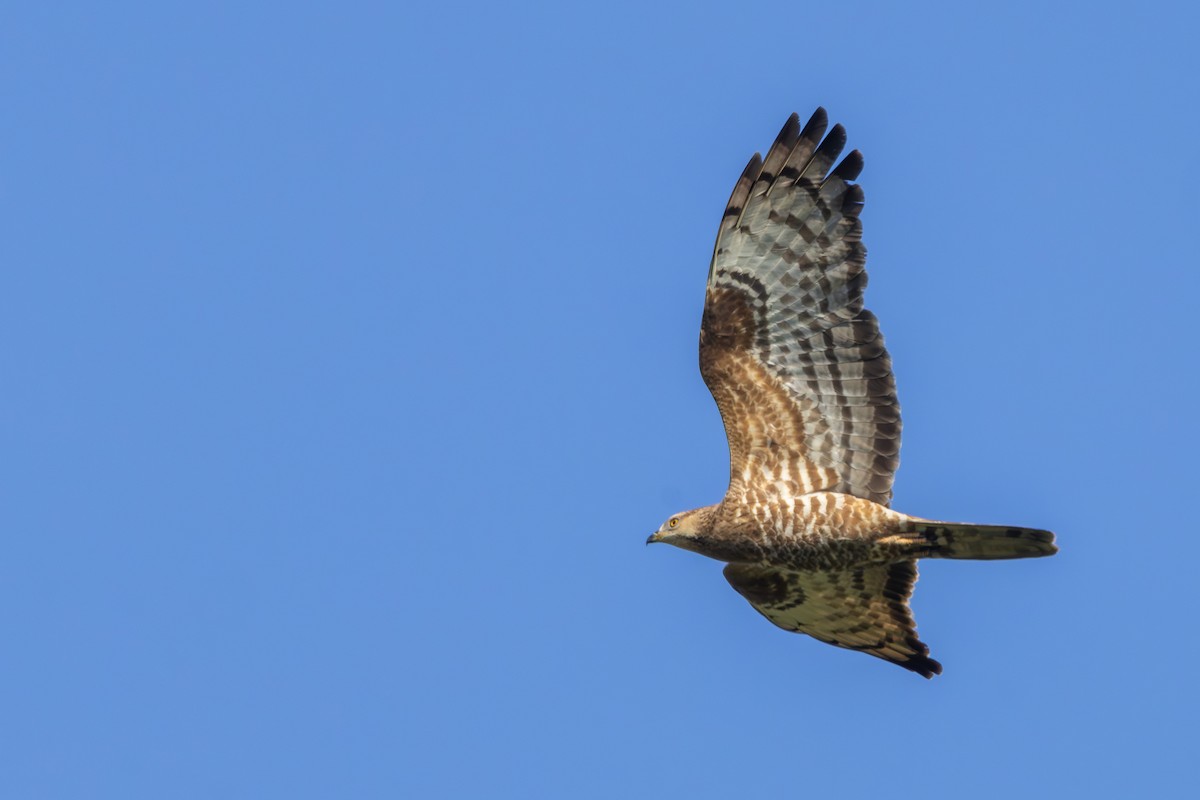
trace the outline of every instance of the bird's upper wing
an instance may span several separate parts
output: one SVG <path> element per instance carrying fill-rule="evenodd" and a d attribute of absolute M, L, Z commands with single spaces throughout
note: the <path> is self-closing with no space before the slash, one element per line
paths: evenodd
<path fill-rule="evenodd" d="M 793 495 L 822 490 L 844 492 L 884 504 L 890 502 L 899 449 L 901 423 L 890 359 L 874 316 L 862 306 L 867 279 L 859 216 L 864 194 L 852 181 L 862 169 L 862 156 L 855 150 L 830 172 L 846 141 L 844 129 L 836 125 L 822 142 L 828 118 L 819 108 L 802 130 L 793 114 L 763 160 L 756 153 L 735 186 L 720 226 L 708 282 L 700 342 L 700 370 L 722 414 L 731 452 L 730 496 L 742 497 L 750 490 Z"/>
<path fill-rule="evenodd" d="M 871 654 L 929 678 L 943 671 L 940 663 L 930 658 L 928 647 L 919 640 L 908 602 L 917 576 L 915 559 L 887 564 L 872 564 L 844 571 L 798 571 L 758 564 L 734 563 L 726 566 L 724 573 L 731 585 L 775 625 L 790 631 L 804 633 L 830 644 Z"/>

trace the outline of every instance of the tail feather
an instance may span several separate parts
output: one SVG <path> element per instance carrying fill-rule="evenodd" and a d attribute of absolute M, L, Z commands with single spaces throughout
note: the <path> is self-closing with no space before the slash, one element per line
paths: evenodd
<path fill-rule="evenodd" d="M 1054 543 L 1054 534 L 1049 531 L 1019 527 L 933 522 L 916 524 L 915 531 L 925 537 L 932 547 L 926 557 L 957 559 L 990 560 L 1053 556 L 1058 550 Z"/>

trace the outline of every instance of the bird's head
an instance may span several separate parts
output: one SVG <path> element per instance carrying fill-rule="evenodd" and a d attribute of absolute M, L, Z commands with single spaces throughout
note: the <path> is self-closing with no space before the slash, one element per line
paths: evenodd
<path fill-rule="evenodd" d="M 711 506 L 682 512 L 669 517 L 647 540 L 647 544 L 660 542 L 674 545 L 685 549 L 694 550 L 708 531 L 709 518 L 714 507 Z"/>

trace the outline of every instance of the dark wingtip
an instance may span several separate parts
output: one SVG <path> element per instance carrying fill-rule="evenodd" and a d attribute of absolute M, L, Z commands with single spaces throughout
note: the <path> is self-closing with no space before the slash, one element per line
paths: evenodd
<path fill-rule="evenodd" d="M 826 152 L 830 152 L 839 153 L 844 147 L 848 138 L 846 130 L 843 125 L 837 122 L 830 130 L 825 140 L 822 144 L 821 149 Z"/>
<path fill-rule="evenodd" d="M 862 153 L 857 149 L 850 152 L 833 171 L 832 175 L 840 178 L 846 181 L 851 181 L 857 178 L 863 169 L 864 163 L 864 159 Z"/>
<path fill-rule="evenodd" d="M 781 161 L 786 160 L 786 156 L 796 142 L 800 130 L 798 114 L 793 113 L 784 124 L 768 152 L 767 161 L 774 155 Z"/>
<path fill-rule="evenodd" d="M 928 679 L 941 674 L 943 670 L 941 663 L 927 656 L 915 656 L 900 665 Z"/>
<path fill-rule="evenodd" d="M 760 152 L 755 152 L 750 159 L 742 175 L 749 175 L 761 168 L 762 160 L 762 156 Z"/>
<path fill-rule="evenodd" d="M 823 107 L 818 107 L 800 132 L 798 139 L 804 141 L 811 142 L 811 148 L 815 148 L 817 144 L 824 134 L 828 126 L 828 115 Z M 812 150 L 808 148 L 807 152 L 811 154 Z M 803 167 L 803 163 L 798 166 Z"/>
<path fill-rule="evenodd" d="M 848 186 L 843 198 L 842 205 L 842 213 L 848 216 L 855 217 L 859 214 L 864 206 L 865 197 L 862 188 L 856 184 Z"/>

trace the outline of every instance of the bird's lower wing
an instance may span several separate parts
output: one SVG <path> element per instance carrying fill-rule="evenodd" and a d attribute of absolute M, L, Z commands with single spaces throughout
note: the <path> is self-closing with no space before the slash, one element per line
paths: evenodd
<path fill-rule="evenodd" d="M 942 672 L 941 664 L 929 657 L 929 648 L 919 640 L 908 601 L 917 577 L 916 561 L 909 560 L 888 564 L 868 565 L 844 571 L 799 571 L 765 565 L 733 563 L 726 566 L 724 574 L 729 583 L 761 613 L 777 626 L 793 632 L 804 633 L 830 644 L 871 654 L 929 678 Z"/>

